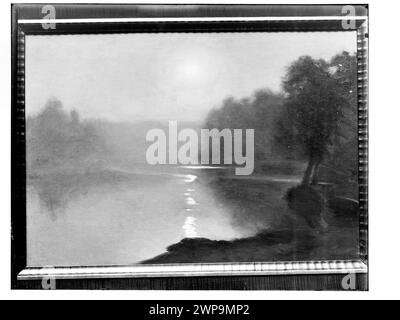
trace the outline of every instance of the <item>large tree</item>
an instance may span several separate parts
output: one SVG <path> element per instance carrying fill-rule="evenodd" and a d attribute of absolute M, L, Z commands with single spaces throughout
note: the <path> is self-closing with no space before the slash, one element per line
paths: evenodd
<path fill-rule="evenodd" d="M 339 174 L 340 181 L 344 181 L 347 185 L 349 181 L 356 182 L 358 169 L 358 130 L 357 121 L 358 117 L 357 98 L 357 58 L 355 54 L 351 54 L 344 52 L 335 56 L 331 59 L 330 66 L 334 76 L 339 84 L 341 93 L 348 103 L 342 104 L 342 116 L 339 122 L 339 126 L 334 139 L 335 139 L 330 158 L 326 164 L 331 167 L 335 167 Z"/>
<path fill-rule="evenodd" d="M 303 177 L 303 184 L 317 183 L 318 168 L 326 155 L 333 146 L 335 138 L 338 136 L 347 105 L 351 104 L 348 87 L 343 84 L 347 76 L 345 70 L 346 66 L 339 67 L 341 60 L 347 60 L 339 55 L 329 63 L 322 59 L 316 60 L 309 56 L 303 56 L 290 65 L 283 82 L 283 87 L 285 94 L 285 105 L 278 124 L 278 140 L 290 148 L 300 150 L 302 155 L 306 157 L 308 164 Z"/>

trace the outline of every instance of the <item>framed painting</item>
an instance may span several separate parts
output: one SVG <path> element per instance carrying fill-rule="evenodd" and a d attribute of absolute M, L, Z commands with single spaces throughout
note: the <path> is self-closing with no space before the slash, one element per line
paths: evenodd
<path fill-rule="evenodd" d="M 368 251 L 367 247 L 368 71 L 368 6 L 320 5 L 32 5 L 12 5 L 12 288 L 207 289 L 260 289 L 367 290 Z"/>

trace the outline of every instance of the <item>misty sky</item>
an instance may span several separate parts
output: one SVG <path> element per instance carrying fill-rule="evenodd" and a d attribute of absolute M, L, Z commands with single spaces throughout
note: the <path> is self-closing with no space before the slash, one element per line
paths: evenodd
<path fill-rule="evenodd" d="M 257 89 L 264 88 L 279 90 L 282 78 L 288 65 L 302 55 L 310 55 L 316 58 L 328 59 L 344 50 L 351 52 L 356 52 L 356 32 L 312 32 L 308 33 L 179 33 L 149 34 L 26 36 L 26 109 L 28 114 L 37 113 L 51 96 L 61 100 L 66 110 L 76 109 L 83 117 L 100 118 L 117 121 L 163 120 L 201 120 L 211 108 L 219 105 L 225 97 L 232 96 L 239 98 L 247 96 Z"/>

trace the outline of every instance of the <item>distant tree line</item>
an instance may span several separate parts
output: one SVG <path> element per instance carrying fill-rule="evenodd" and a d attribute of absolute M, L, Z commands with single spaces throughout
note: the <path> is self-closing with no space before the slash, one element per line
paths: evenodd
<path fill-rule="evenodd" d="M 214 109 L 209 113 L 205 123 L 207 127 L 220 128 L 255 128 L 255 160 L 284 159 L 295 159 L 308 162 L 303 177 L 303 184 L 315 184 L 318 180 L 318 173 L 322 163 L 351 179 L 355 179 L 357 172 L 357 65 L 356 56 L 347 52 L 342 52 L 328 61 L 321 59 L 314 59 L 309 56 L 302 56 L 290 65 L 282 82 L 282 92 L 275 93 L 267 89 L 258 91 L 251 97 L 238 100 L 231 98 L 226 99 L 219 108 Z"/>
<path fill-rule="evenodd" d="M 273 152 L 274 144 L 274 122 L 283 106 L 284 98 L 282 94 L 276 93 L 268 89 L 256 91 L 251 97 L 245 98 L 238 100 L 231 97 L 225 99 L 220 107 L 212 110 L 208 115 L 204 126 L 209 129 L 216 128 L 222 131 L 224 128 L 233 129 L 255 129 L 254 145 L 255 151 L 255 160 L 261 160 L 268 159 Z M 245 143 L 244 138 L 242 143 Z"/>
<path fill-rule="evenodd" d="M 103 135 L 98 125 L 91 121 L 81 120 L 77 111 L 73 110 L 69 113 L 63 110 L 62 103 L 54 98 L 48 101 L 44 107 L 38 114 L 27 117 L 26 123 L 27 151 L 27 164 L 29 168 L 39 168 L 64 165 L 80 165 L 98 160 L 106 154 L 106 148 Z"/>

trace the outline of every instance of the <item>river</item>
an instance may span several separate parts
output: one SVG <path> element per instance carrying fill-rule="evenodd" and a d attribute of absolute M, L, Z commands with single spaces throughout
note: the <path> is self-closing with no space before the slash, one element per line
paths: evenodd
<path fill-rule="evenodd" d="M 77 180 L 58 175 L 40 178 L 38 182 L 28 184 L 27 193 L 27 220 L 28 266 L 70 266 L 119 265 L 134 264 L 164 253 L 168 246 L 185 238 L 201 237 L 216 240 L 230 240 L 254 235 L 257 231 L 269 227 L 264 209 L 262 220 L 257 214 L 251 219 L 238 217 L 237 211 L 233 212 L 232 205 L 224 199 L 205 181 L 202 172 L 208 168 L 198 169 L 186 168 L 177 172 L 153 174 L 132 174 L 126 179 L 111 177 L 106 179 L 95 174 Z"/>

